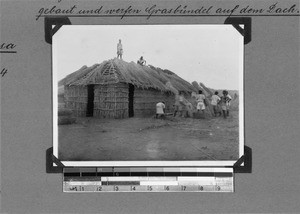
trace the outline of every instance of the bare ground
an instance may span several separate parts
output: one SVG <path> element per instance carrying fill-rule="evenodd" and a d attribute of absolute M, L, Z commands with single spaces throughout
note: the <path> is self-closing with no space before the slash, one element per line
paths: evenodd
<path fill-rule="evenodd" d="M 238 111 L 233 111 L 228 119 L 224 119 L 221 117 L 209 119 L 175 118 L 171 115 L 164 120 L 152 118 L 105 119 L 85 118 L 77 118 L 76 124 L 64 125 L 59 125 L 59 159 L 63 161 L 106 161 L 110 160 L 117 161 L 166 160 L 234 160 L 238 159 L 239 144 L 238 137 Z"/>

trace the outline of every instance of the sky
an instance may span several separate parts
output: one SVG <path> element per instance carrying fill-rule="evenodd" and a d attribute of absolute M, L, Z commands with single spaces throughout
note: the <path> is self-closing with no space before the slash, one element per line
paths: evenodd
<path fill-rule="evenodd" d="M 123 46 L 123 60 L 129 62 L 133 61 L 136 62 L 142 55 L 148 64 L 172 71 L 182 78 L 191 83 L 193 81 L 202 82 L 208 87 L 216 89 L 223 89 L 238 90 L 240 87 L 243 68 L 243 37 L 233 26 L 229 25 L 64 25 L 53 37 L 53 72 L 57 72 L 57 81 L 61 79 L 85 65 L 89 66 L 117 57 L 117 43 L 121 38 Z"/>

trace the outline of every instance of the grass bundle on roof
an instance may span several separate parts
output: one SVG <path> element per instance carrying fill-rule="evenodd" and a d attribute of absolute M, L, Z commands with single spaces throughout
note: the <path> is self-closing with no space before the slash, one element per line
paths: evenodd
<path fill-rule="evenodd" d="M 145 89 L 151 88 L 156 89 L 162 91 L 169 91 L 165 86 L 166 82 L 170 82 L 178 91 L 182 91 L 191 92 L 196 91 L 196 88 L 189 83 L 178 76 L 174 73 L 168 70 L 164 70 L 153 66 L 142 66 L 133 62 L 129 63 L 119 59 L 114 59 L 105 61 L 100 64 L 96 64 L 90 67 L 85 66 L 60 81 L 60 83 L 64 83 L 66 85 L 77 85 L 100 84 L 106 84 L 105 79 L 105 71 L 113 70 L 115 74 L 116 83 L 119 82 L 129 83 L 134 85 L 137 87 Z"/>

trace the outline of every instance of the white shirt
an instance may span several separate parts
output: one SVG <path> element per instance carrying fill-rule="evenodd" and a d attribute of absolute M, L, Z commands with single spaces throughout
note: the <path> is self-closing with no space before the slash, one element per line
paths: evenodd
<path fill-rule="evenodd" d="M 179 101 L 180 103 L 184 102 L 184 98 L 183 95 L 179 95 Z"/>
<path fill-rule="evenodd" d="M 164 114 L 163 108 L 164 110 L 165 106 L 162 102 L 160 102 L 156 104 L 156 113 L 159 114 Z"/>
<path fill-rule="evenodd" d="M 197 102 L 202 102 L 203 103 L 205 99 L 205 95 L 203 94 L 197 94 L 195 97 Z"/>
<path fill-rule="evenodd" d="M 217 105 L 221 98 L 217 95 L 213 95 L 212 98 L 211 104 L 213 105 Z"/>

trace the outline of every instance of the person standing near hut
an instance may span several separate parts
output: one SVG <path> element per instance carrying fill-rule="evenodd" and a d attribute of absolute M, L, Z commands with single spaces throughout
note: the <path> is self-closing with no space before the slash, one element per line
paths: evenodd
<path fill-rule="evenodd" d="M 178 94 L 175 94 L 175 110 L 173 116 L 176 117 L 177 112 L 179 112 L 179 116 L 185 117 L 184 116 L 185 106 L 184 101 L 184 97 L 182 92 L 180 90 Z"/>
<path fill-rule="evenodd" d="M 121 44 L 121 39 L 119 39 L 119 43 L 117 45 L 117 58 L 121 57 L 119 58 L 122 59 L 123 51 L 122 42 Z"/>
<path fill-rule="evenodd" d="M 177 112 L 179 111 L 179 95 L 177 92 L 175 95 L 175 101 L 174 105 L 175 109 L 174 107 L 174 112 L 173 116 L 176 117 Z"/>
<path fill-rule="evenodd" d="M 205 96 L 202 91 L 203 90 L 199 90 L 197 95 L 195 96 L 197 104 L 197 109 L 198 113 L 201 109 L 203 115 L 205 108 Z"/>
<path fill-rule="evenodd" d="M 221 117 L 221 112 L 219 111 L 218 104 L 219 103 L 221 99 L 218 95 L 218 91 L 215 91 L 214 95 L 212 95 L 211 100 L 211 105 L 213 106 L 214 116 L 217 117 L 218 115 L 219 113 Z"/>
<path fill-rule="evenodd" d="M 156 104 L 156 118 L 164 118 L 165 110 L 165 102 L 162 101 Z"/>
<path fill-rule="evenodd" d="M 223 117 L 226 119 L 229 115 L 229 108 L 231 99 L 232 99 L 228 93 L 228 91 L 224 90 L 223 91 L 223 96 L 221 97 L 221 101 L 220 101 L 223 114 Z"/>
<path fill-rule="evenodd" d="M 146 65 L 146 60 L 143 59 L 143 56 L 141 56 L 139 60 L 138 59 L 137 63 L 143 66 L 144 65 Z"/>

